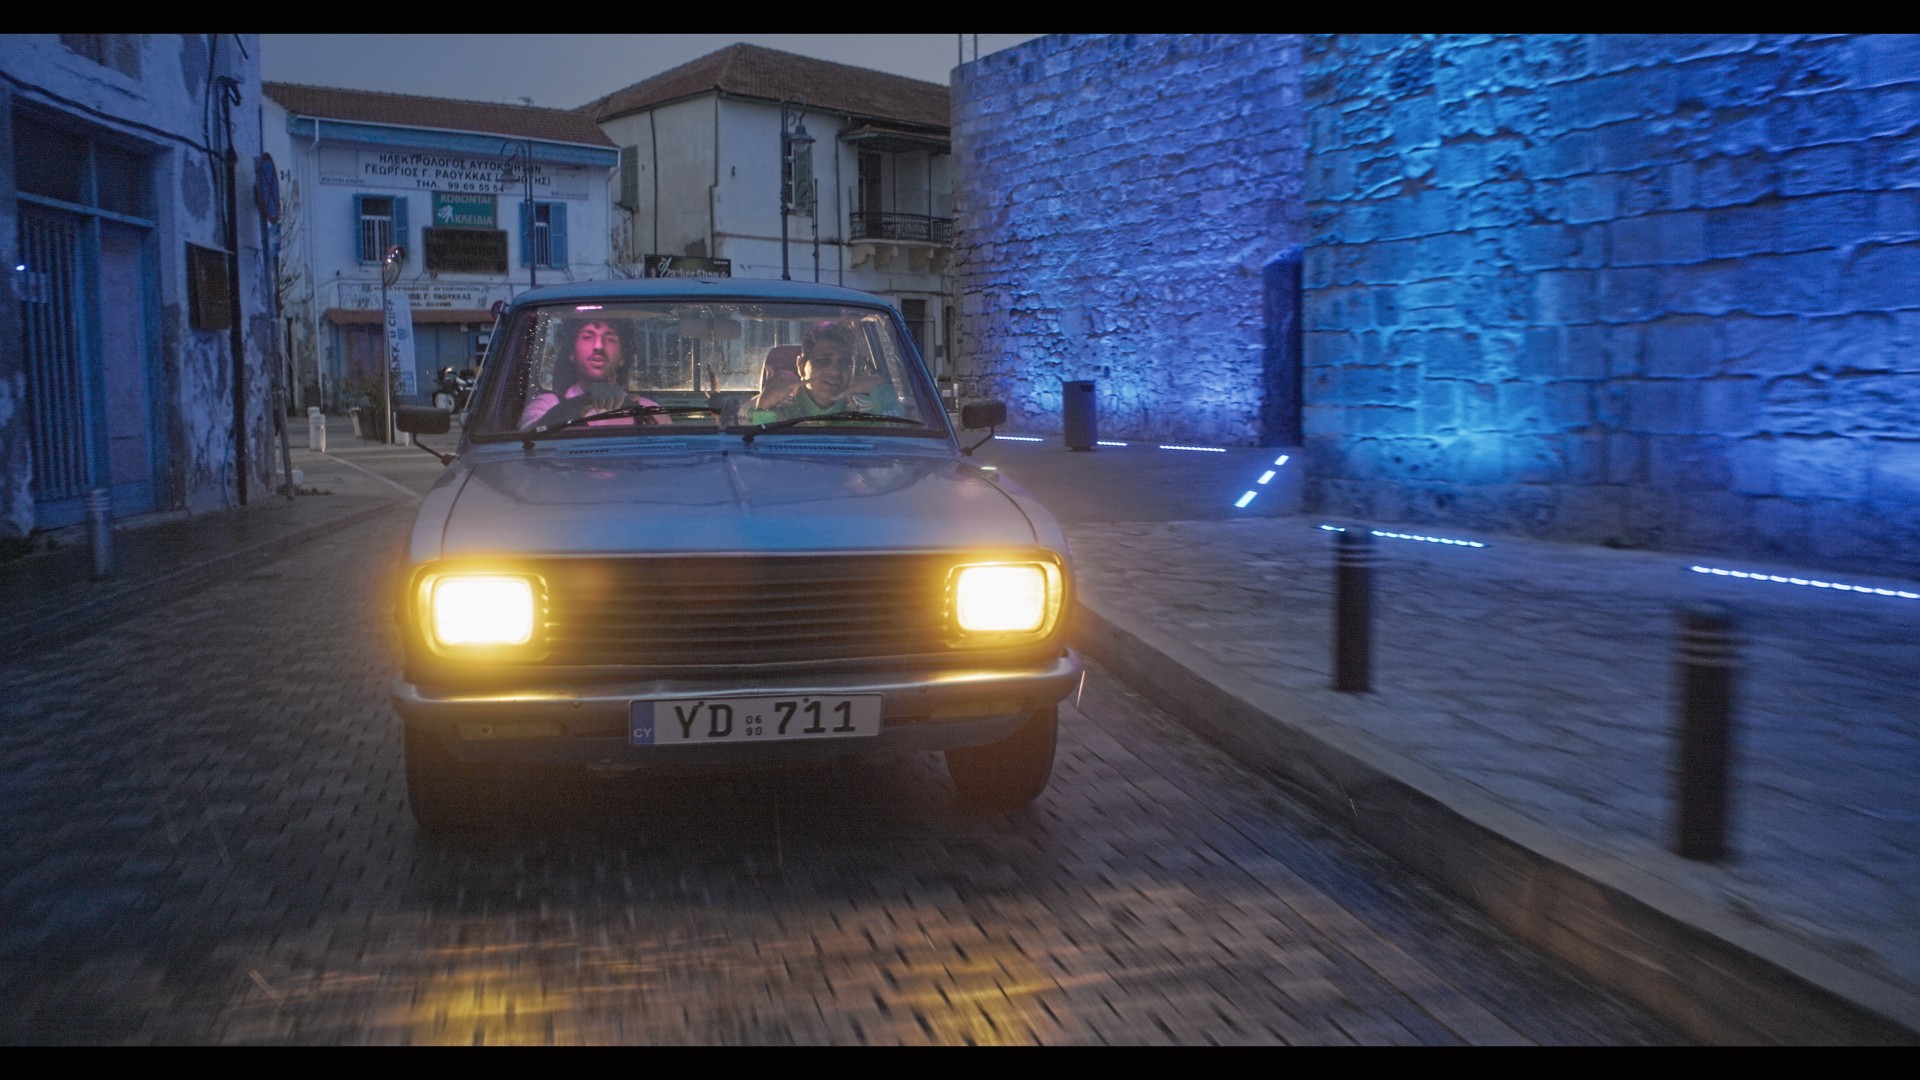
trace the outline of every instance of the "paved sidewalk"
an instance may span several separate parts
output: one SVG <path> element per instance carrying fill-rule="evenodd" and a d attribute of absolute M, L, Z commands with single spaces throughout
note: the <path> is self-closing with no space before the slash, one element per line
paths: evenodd
<path fill-rule="evenodd" d="M 1074 547 L 1082 597 L 1076 636 L 1086 652 L 1146 696 L 1531 940 L 1712 1042 L 1920 1042 L 1920 656 L 1920 600 L 1695 573 L 1695 564 L 1920 593 L 1919 583 L 1712 559 L 1302 516 L 1265 489 L 1244 511 L 1232 505 L 1270 463 L 1273 451 L 1177 452 L 1137 446 L 1072 454 L 1055 440 L 996 444 L 981 453 L 1060 513 Z M 1730 608 L 1740 635 L 1729 859 L 1709 864 L 1669 852 L 1674 806 L 1676 613 L 1701 601 Z M 1479 541 L 1485 548 L 1374 538 L 1372 690 L 1358 695 L 1331 690 L 1335 536 L 1322 523 Z"/>
<path fill-rule="evenodd" d="M 1062 519 L 1074 544 L 1082 598 L 1075 635 L 1090 657 L 1300 796 L 1488 912 L 1503 925 L 1713 1043 L 1920 1043 L 1920 737 L 1920 600 L 1782 585 L 1689 572 L 1695 562 L 1812 578 L 1819 574 L 1669 554 L 1620 551 L 1433 529 L 1484 548 L 1376 539 L 1373 691 L 1338 694 L 1331 687 L 1332 534 L 1297 512 L 1298 474 L 1265 450 L 1174 451 L 1143 444 L 1069 453 L 1057 439 L 992 442 L 978 456 L 1039 496 Z M 299 546 L 382 513 L 410 511 L 413 492 L 375 473 L 394 449 L 356 440 L 339 418 L 329 426 L 330 455 L 307 451 L 302 424 L 292 454 L 310 495 L 257 497 L 247 508 L 117 530 L 113 578 L 89 582 L 84 531 L 67 534 L 60 549 L 0 564 L 0 593 L 13 611 L 0 646 L 15 651 L 70 638 L 246 563 L 298 552 Z M 1671 855 L 1674 612 L 1695 600 L 1727 604 L 1742 634 L 1731 858 L 1711 865 Z M 1823 579 L 1920 592 L 1914 584 L 1838 573 Z"/>
<path fill-rule="evenodd" d="M 44 648 L 82 636 L 114 620 L 135 605 L 157 602 L 212 579 L 285 554 L 298 546 L 371 517 L 413 497 L 399 487 L 349 463 L 348 457 L 308 451 L 305 423 L 295 423 L 290 451 L 293 468 L 301 474 L 300 493 L 290 500 L 277 491 L 254 492 L 246 505 L 194 515 L 167 514 L 120 523 L 113 531 L 109 576 L 93 580 L 93 557 L 85 525 L 58 531 L 34 554 L 0 564 L 0 603 L 9 614 L 0 632 L 0 649 L 12 653 Z M 353 438 L 350 419 L 330 418 L 328 447 L 349 455 L 359 447 L 379 446 Z M 280 460 L 277 442 L 273 456 L 277 470 Z"/>

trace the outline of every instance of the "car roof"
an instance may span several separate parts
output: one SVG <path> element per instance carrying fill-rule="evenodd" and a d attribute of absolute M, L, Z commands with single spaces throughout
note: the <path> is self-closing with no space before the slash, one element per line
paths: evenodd
<path fill-rule="evenodd" d="M 633 299 L 730 299 L 816 301 L 892 308 L 891 301 L 873 294 L 825 284 L 752 278 L 678 277 L 591 281 L 533 288 L 512 299 L 512 309 L 534 304 Z"/>

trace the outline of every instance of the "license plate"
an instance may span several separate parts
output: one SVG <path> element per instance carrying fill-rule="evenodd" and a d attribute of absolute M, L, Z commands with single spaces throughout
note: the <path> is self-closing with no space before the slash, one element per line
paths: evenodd
<path fill-rule="evenodd" d="M 633 701 L 630 705 L 630 743 L 640 746 L 709 744 L 866 737 L 877 736 L 882 726 L 883 696 L 878 694 L 842 696 L 822 695 L 720 697 Z"/>

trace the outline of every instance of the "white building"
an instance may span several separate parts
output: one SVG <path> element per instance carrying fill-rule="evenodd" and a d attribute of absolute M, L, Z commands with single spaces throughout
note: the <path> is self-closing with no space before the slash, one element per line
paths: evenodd
<path fill-rule="evenodd" d="M 103 491 L 115 519 L 220 510 L 261 496 L 272 487 L 273 392 L 264 213 L 255 181 L 261 152 L 259 46 L 256 34 L 0 34 L 0 263 L 7 285 L 0 289 L 0 549 L 24 550 L 35 534 L 84 522 L 90 493 Z"/>
<path fill-rule="evenodd" d="M 576 111 L 271 83 L 265 85 L 265 141 L 282 177 L 284 206 L 279 255 L 281 300 L 298 403 L 345 407 L 372 383 L 384 353 L 380 323 L 383 254 L 394 244 L 403 248 L 400 275 L 391 288 L 405 294 L 412 312 L 414 366 L 398 373 L 401 401 L 424 402 L 440 369 L 475 366 L 493 324 L 492 306 L 529 287 L 610 277 L 610 187 L 618 157 L 613 145 L 587 117 Z"/>
<path fill-rule="evenodd" d="M 949 268 L 952 224 L 948 90 L 945 86 L 739 43 L 643 81 L 581 107 L 619 148 L 613 246 L 617 271 L 632 276 L 723 270 L 733 276 L 818 281 L 872 292 L 895 300 L 936 374 L 945 370 L 950 352 Z M 783 115 L 790 137 L 803 130 L 812 144 L 794 147 L 791 200 L 783 216 Z"/>

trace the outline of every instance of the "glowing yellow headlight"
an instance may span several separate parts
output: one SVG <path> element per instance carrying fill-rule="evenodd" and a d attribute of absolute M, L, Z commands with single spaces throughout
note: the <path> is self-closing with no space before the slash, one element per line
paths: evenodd
<path fill-rule="evenodd" d="M 967 567 L 960 570 L 955 581 L 955 614 L 959 629 L 969 633 L 1009 632 L 1014 633 L 1039 631 L 1045 623 L 1049 612 L 1048 577 L 1042 566 L 1031 564 L 1016 565 L 987 565 Z"/>
<path fill-rule="evenodd" d="M 432 590 L 431 616 L 434 634 L 441 644 L 452 646 L 507 646 L 525 644 L 532 639 L 535 619 L 535 598 L 532 584 L 527 578 L 493 575 L 451 575 L 435 580 Z"/>

